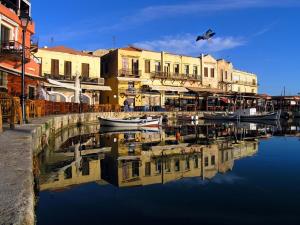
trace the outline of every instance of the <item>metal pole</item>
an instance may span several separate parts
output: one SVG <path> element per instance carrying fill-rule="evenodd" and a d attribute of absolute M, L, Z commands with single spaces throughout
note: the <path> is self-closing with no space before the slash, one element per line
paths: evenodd
<path fill-rule="evenodd" d="M 22 122 L 25 124 L 27 120 L 26 117 L 26 104 L 25 87 L 25 39 L 26 31 L 23 27 L 22 33 L 23 37 L 22 38 L 22 64 L 21 81 L 21 99 L 22 117 Z"/>

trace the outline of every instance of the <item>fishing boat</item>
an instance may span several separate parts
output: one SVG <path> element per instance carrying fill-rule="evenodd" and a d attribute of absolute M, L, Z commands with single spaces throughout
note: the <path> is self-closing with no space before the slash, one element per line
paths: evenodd
<path fill-rule="evenodd" d="M 260 121 L 275 121 L 280 119 L 281 111 L 269 112 L 267 112 L 257 113 L 256 108 L 249 108 L 247 109 L 243 109 L 237 110 L 234 114 L 239 117 L 241 121 L 247 121 L 251 122 Z"/>
<path fill-rule="evenodd" d="M 109 118 L 111 119 L 99 117 L 100 125 L 100 126 L 117 127 L 133 127 L 137 128 L 142 127 L 157 127 L 161 125 L 161 117 L 151 117 L 131 118 L 119 119 L 113 118 Z"/>

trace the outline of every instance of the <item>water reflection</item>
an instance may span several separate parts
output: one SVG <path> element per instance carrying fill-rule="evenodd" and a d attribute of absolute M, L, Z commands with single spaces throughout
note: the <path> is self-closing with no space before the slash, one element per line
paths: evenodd
<path fill-rule="evenodd" d="M 40 172 L 40 190 L 60 190 L 74 186 L 92 182 L 104 185 L 109 183 L 117 187 L 129 187 L 168 183 L 180 179 L 198 177 L 203 180 L 212 178 L 219 173 L 224 173 L 233 170 L 236 160 L 255 155 L 258 151 L 259 139 L 292 132 L 296 136 L 299 132 L 299 123 L 292 123 L 288 129 L 286 123 L 283 127 L 263 124 L 254 124 L 214 123 L 201 121 L 199 125 L 166 125 L 164 129 L 150 130 L 124 130 L 104 129 L 100 130 L 97 125 L 66 130 L 59 136 L 53 139 L 49 148 L 39 156 Z"/>

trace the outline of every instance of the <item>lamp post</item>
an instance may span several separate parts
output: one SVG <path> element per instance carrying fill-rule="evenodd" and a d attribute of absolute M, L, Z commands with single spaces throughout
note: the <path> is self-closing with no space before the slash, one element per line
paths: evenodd
<path fill-rule="evenodd" d="M 20 22 L 21 20 L 22 32 L 22 59 L 21 82 L 21 99 L 20 97 L 22 112 L 22 123 L 26 123 L 27 122 L 26 113 L 26 105 L 25 86 L 25 49 L 26 33 L 27 27 L 29 23 L 30 19 L 30 17 L 25 13 L 21 13 L 20 17 L 19 15 Z"/>

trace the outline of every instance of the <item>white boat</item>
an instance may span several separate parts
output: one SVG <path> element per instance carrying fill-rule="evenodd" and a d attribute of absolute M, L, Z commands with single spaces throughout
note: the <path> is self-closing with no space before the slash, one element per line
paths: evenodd
<path fill-rule="evenodd" d="M 161 125 L 161 118 L 145 117 L 147 118 L 137 118 L 119 119 L 114 118 L 108 119 L 100 117 L 99 116 L 100 126 L 117 127 L 133 127 L 137 128 L 142 127 L 157 127 Z"/>
<path fill-rule="evenodd" d="M 239 110 L 234 113 L 235 115 L 239 116 L 241 121 L 265 121 L 274 120 L 278 120 L 280 119 L 281 111 L 271 112 L 256 113 L 256 108 L 249 108 L 247 109 L 243 109 Z"/>

